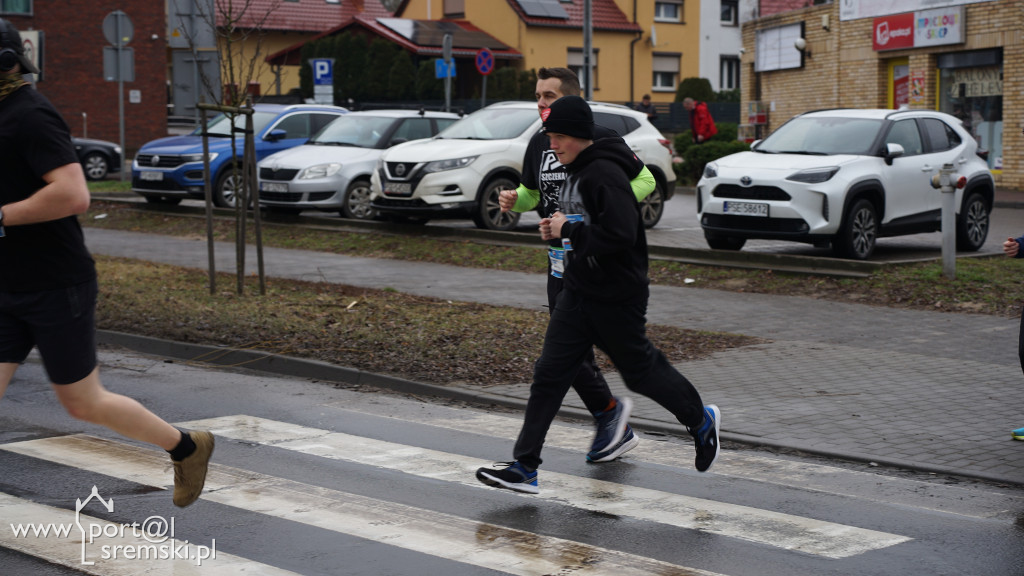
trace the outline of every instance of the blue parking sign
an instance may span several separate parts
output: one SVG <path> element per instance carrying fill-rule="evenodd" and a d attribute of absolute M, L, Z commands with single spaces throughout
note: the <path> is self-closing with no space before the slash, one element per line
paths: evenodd
<path fill-rule="evenodd" d="M 314 85 L 325 85 L 329 86 L 333 85 L 333 58 L 326 58 L 322 59 L 310 59 L 313 72 L 313 79 Z"/>

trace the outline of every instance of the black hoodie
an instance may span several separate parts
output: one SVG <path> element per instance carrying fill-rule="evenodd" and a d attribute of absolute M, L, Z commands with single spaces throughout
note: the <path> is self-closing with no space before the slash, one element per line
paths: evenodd
<path fill-rule="evenodd" d="M 565 285 L 589 298 L 605 301 L 619 301 L 648 296 L 648 259 L 646 237 L 638 202 L 630 187 L 630 174 L 635 174 L 639 160 L 620 136 L 598 139 L 582 151 L 572 163 L 566 166 L 568 174 L 560 192 L 559 205 L 565 215 L 580 215 L 583 220 L 566 222 L 561 229 L 561 238 L 571 241 L 571 250 L 566 253 Z"/>

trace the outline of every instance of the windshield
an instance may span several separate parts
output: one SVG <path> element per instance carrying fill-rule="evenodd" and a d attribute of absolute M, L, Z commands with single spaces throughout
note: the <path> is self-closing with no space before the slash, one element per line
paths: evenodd
<path fill-rule="evenodd" d="M 227 115 L 220 114 L 208 122 L 207 132 L 210 137 L 231 137 L 231 122 Z M 258 134 L 279 114 L 275 113 L 255 111 L 253 115 L 254 132 Z M 244 115 L 240 114 L 235 117 L 234 126 L 239 130 L 244 130 L 246 120 Z M 198 136 L 202 135 L 201 128 L 197 128 L 191 135 Z M 237 132 L 237 136 L 242 136 L 243 132 Z"/>
<path fill-rule="evenodd" d="M 366 148 L 374 148 L 395 120 L 394 118 L 357 115 L 344 115 L 339 117 L 326 126 L 310 140 L 309 144 L 321 145 L 352 146 Z"/>
<path fill-rule="evenodd" d="M 868 154 L 883 121 L 875 119 L 833 117 L 800 117 L 787 122 L 757 146 L 755 151 L 766 153 L 793 153 L 833 155 L 842 154 L 863 155 Z"/>
<path fill-rule="evenodd" d="M 470 139 L 487 140 L 510 139 L 520 135 L 535 122 L 539 119 L 537 109 L 484 108 L 456 122 L 437 135 L 438 138 L 451 139 Z"/>

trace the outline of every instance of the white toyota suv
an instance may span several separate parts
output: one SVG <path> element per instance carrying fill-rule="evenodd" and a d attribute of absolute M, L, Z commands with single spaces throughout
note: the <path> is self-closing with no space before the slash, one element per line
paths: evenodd
<path fill-rule="evenodd" d="M 985 160 L 979 157 L 977 144 L 958 119 L 950 115 L 928 110 L 837 109 L 811 112 L 794 117 L 762 141 L 753 144 L 751 151 L 733 154 L 708 163 L 697 186 L 698 215 L 708 245 L 715 249 L 741 250 L 747 239 L 777 239 L 831 246 L 838 256 L 862 260 L 871 257 L 877 238 L 941 230 L 942 193 L 931 186 L 931 179 L 948 163 L 957 175 L 966 177 L 966 187 L 955 192 L 957 249 L 975 251 L 981 248 L 987 237 L 995 183 Z"/>
<path fill-rule="evenodd" d="M 438 218 L 471 218 L 479 229 L 508 230 L 517 226 L 519 215 L 513 212 L 501 212 L 498 203 L 498 192 L 503 189 L 513 189 L 519 184 L 524 154 L 530 139 L 542 126 L 536 103 L 516 101 L 492 104 L 459 120 L 433 138 L 400 144 L 384 151 L 371 178 L 371 206 L 383 216 L 398 220 L 422 222 Z M 646 227 L 652 227 L 660 220 L 664 207 L 663 203 L 673 196 L 676 175 L 672 169 L 670 143 L 650 124 L 645 114 L 617 105 L 591 102 L 595 122 L 618 133 L 648 167 L 657 181 L 657 188 L 641 205 Z"/>

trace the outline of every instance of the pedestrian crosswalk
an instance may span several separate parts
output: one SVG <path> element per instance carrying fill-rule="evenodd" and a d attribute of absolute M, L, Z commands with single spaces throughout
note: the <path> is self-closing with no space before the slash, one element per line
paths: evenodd
<path fill-rule="evenodd" d="M 712 576 L 721 573 L 593 544 L 582 536 L 571 539 L 513 527 L 475 517 L 361 494 L 341 478 L 331 487 L 219 463 L 216 453 L 201 501 L 224 507 L 223 515 L 235 510 L 281 520 L 312 529 L 364 539 L 465 566 L 517 575 L 568 574 L 604 575 L 661 574 Z M 693 496 L 568 472 L 541 471 L 541 495 L 529 496 L 501 492 L 501 499 L 518 498 L 528 507 L 545 503 L 584 513 L 605 515 L 621 523 L 644 523 L 666 530 L 694 531 L 771 550 L 830 560 L 841 560 L 911 542 L 911 536 L 777 511 L 771 506 L 753 506 Z M 139 559 L 137 551 L 153 544 L 153 539 L 130 531 L 107 535 L 107 527 L 116 532 L 116 524 L 73 506 L 34 501 L 30 495 L 9 494 L 0 486 L 0 546 L 91 574 L 117 576 L 124 574 L 258 574 L 272 576 L 298 573 L 250 552 L 242 554 L 211 542 L 160 541 L 173 549 L 185 547 L 186 554 Z M 244 414 L 181 422 L 182 427 L 212 430 L 222 450 L 234 443 L 385 471 L 416 481 L 430 481 L 449 493 L 484 494 L 495 491 L 476 482 L 473 471 L 486 463 L 476 457 L 387 440 Z M 3 452 L 156 489 L 168 489 L 172 478 L 166 455 L 150 448 L 84 434 L 71 434 L 0 444 Z M 715 476 L 745 481 L 779 482 L 787 473 L 810 490 L 828 490 L 827 478 L 844 472 L 828 466 L 725 453 L 716 466 Z M 493 438 L 493 430 L 514 430 L 518 418 L 468 411 L 454 418 L 432 418 L 429 427 Z M 680 462 L 680 446 L 649 440 L 629 455 L 630 460 L 674 468 L 680 476 L 693 480 L 713 477 L 692 472 L 689 460 Z M 581 443 L 580 427 L 555 425 L 549 435 L 547 447 L 577 449 Z M 94 535 L 81 529 L 60 537 L 26 534 L 27 526 L 96 526 Z M 920 502 L 933 513 L 986 515 L 984 508 L 942 510 L 942 505 Z M 94 542 L 133 554 L 109 559 Z M 857 473 L 845 472 L 844 484 L 856 492 Z M 189 545 L 206 554 L 201 565 Z M 875 498 L 883 500 L 874 477 Z M 386 423 L 386 416 L 372 415 Z"/>

